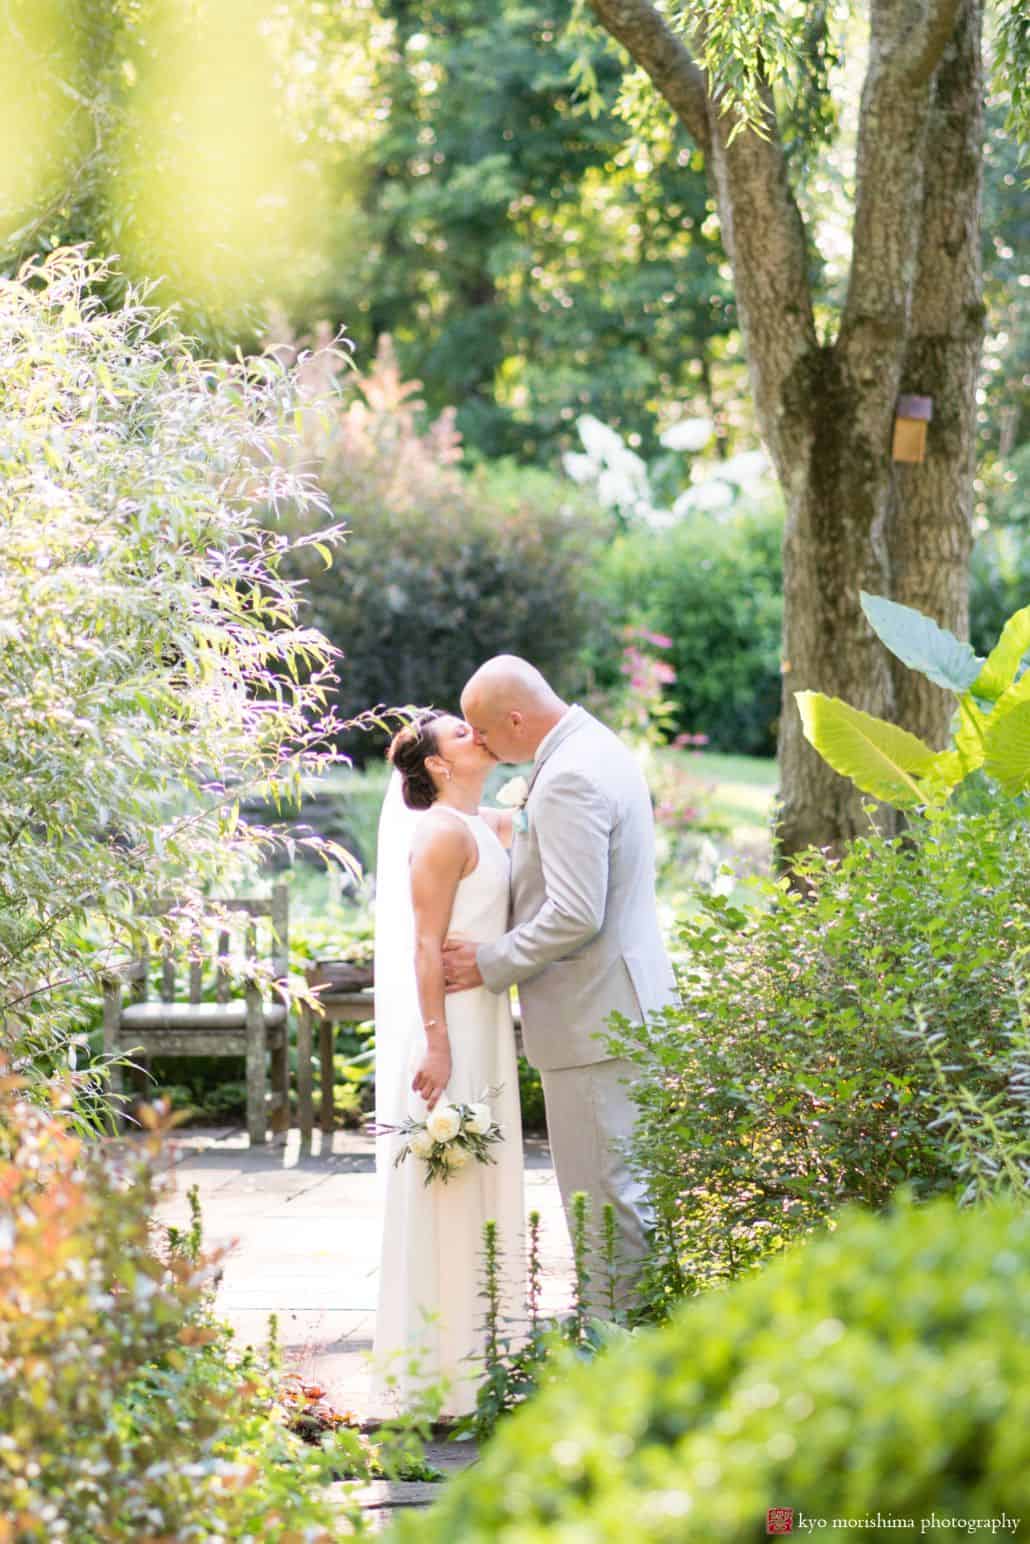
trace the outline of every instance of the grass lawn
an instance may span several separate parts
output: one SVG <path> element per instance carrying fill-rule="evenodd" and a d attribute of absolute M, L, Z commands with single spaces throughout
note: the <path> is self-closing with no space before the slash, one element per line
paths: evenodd
<path fill-rule="evenodd" d="M 760 847 L 769 848 L 769 822 L 778 782 L 778 769 L 776 760 L 726 754 L 664 750 L 657 753 L 661 762 L 675 761 L 681 771 L 704 791 L 705 804 L 714 814 L 724 817 L 731 825 L 733 838 L 750 850 Z"/>
<path fill-rule="evenodd" d="M 674 953 L 679 921 L 697 910 L 701 897 L 717 887 L 741 906 L 764 904 L 758 882 L 770 873 L 771 855 L 770 821 L 778 783 L 778 770 L 775 760 L 717 753 L 700 753 L 668 749 L 657 752 L 655 772 L 669 772 L 689 788 L 688 803 L 697 802 L 701 817 L 696 833 L 672 840 L 658 827 L 659 878 L 658 897 L 663 930 Z"/>
<path fill-rule="evenodd" d="M 710 802 L 711 808 L 731 821 L 735 831 L 748 839 L 750 846 L 756 838 L 768 842 L 769 821 L 779 779 L 776 760 L 714 753 L 687 755 L 687 769 L 697 780 L 711 789 Z"/>
<path fill-rule="evenodd" d="M 687 761 L 698 769 L 698 775 L 705 779 L 722 784 L 741 784 L 764 789 L 774 789 L 778 781 L 778 767 L 775 759 L 718 753 L 688 753 Z"/>
<path fill-rule="evenodd" d="M 699 898 L 716 880 L 721 866 L 727 865 L 739 879 L 732 892 L 741 904 L 755 904 L 751 877 L 768 874 L 771 854 L 770 819 L 779 774 L 775 760 L 668 748 L 654 753 L 653 772 L 672 772 L 680 785 L 687 784 L 686 803 L 696 803 L 702 815 L 698 836 L 681 842 L 659 831 L 659 891 L 664 926 L 671 936 L 678 918 L 695 909 Z M 366 865 L 366 874 L 374 873 L 377 820 L 389 773 L 386 763 L 371 764 L 365 771 L 337 769 L 318 785 L 318 809 L 310 812 L 316 822 L 327 806 L 333 807 Z M 299 866 L 294 879 L 292 915 L 298 937 L 312 929 L 311 953 L 335 954 L 334 934 L 352 931 L 354 902 L 360 915 L 367 905 L 368 891 L 341 897 L 339 884 L 332 884 L 324 872 Z M 488 797 L 513 773 L 511 768 L 498 769 L 488 788 Z M 706 829 L 705 815 L 714 815 L 723 830 Z"/>

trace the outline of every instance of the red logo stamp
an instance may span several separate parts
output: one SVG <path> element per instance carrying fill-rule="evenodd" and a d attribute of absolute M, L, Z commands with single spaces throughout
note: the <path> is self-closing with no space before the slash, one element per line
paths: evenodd
<path fill-rule="evenodd" d="M 794 1514 L 792 1508 L 776 1507 L 767 1510 L 766 1519 L 766 1535 L 777 1535 L 788 1534 L 793 1531 L 793 1518 Z"/>

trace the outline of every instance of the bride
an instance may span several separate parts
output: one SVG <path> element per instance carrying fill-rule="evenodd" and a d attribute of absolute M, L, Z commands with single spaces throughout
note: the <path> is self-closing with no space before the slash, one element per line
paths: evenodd
<path fill-rule="evenodd" d="M 483 1347 L 482 1241 L 484 1221 L 495 1220 L 502 1257 L 502 1317 L 513 1321 L 523 1312 L 525 1287 L 522 1142 L 514 1032 L 508 995 L 497 996 L 482 987 L 445 995 L 442 949 L 449 932 L 487 941 L 501 936 L 508 926 L 511 812 L 479 808 L 486 777 L 496 762 L 463 720 L 428 709 L 395 736 L 388 754 L 395 770 L 380 821 L 377 869 L 375 989 L 377 1125 L 397 1125 L 409 1115 L 419 1121 L 440 1102 L 488 1102 L 504 1136 L 491 1150 L 495 1165 L 470 1161 L 447 1180 L 425 1184 L 423 1161 L 412 1154 L 395 1166 L 402 1139 L 395 1134 L 378 1137 L 377 1164 L 384 1186 L 383 1229 L 373 1366 L 373 1405 L 406 1405 L 422 1385 L 447 1381 L 446 1415 L 462 1415 L 475 1407 L 476 1363 Z"/>

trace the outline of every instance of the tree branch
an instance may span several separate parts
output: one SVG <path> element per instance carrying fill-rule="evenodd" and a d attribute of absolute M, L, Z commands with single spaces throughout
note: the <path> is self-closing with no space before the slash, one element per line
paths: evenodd
<path fill-rule="evenodd" d="M 963 0 L 950 42 L 936 72 L 931 110 L 917 274 L 899 390 L 933 397 L 933 417 L 924 464 L 893 466 L 893 495 L 888 525 L 892 597 L 934 616 L 959 636 L 966 636 L 968 616 L 968 556 L 971 543 L 976 384 L 983 333 L 980 232 L 983 136 L 982 0 Z M 898 722 L 933 743 L 953 706 L 916 671 L 894 669 Z"/>
<path fill-rule="evenodd" d="M 770 88 L 761 90 L 765 111 L 762 135 L 743 125 L 735 114 L 720 112 L 703 74 L 686 46 L 649 0 L 588 0 L 601 25 L 623 45 L 646 73 L 705 153 L 720 215 L 723 241 L 734 268 L 735 291 L 761 430 L 782 474 L 799 450 L 797 431 L 805 432 L 804 393 L 789 389 L 802 361 L 817 349 L 803 222 L 790 186 Z"/>
<path fill-rule="evenodd" d="M 911 0 L 895 23 L 896 29 L 898 66 L 904 71 L 911 86 L 917 86 L 927 83 L 938 66 L 944 50 L 953 34 L 963 0 L 924 0 L 920 7 L 923 16 L 917 25 L 911 26 Z"/>
<path fill-rule="evenodd" d="M 702 150 L 708 150 L 710 143 L 707 88 L 704 76 L 685 45 L 648 0 L 588 0 L 591 7 L 603 28 L 622 45 L 645 71 Z"/>
<path fill-rule="evenodd" d="M 808 366 L 819 349 L 808 277 L 808 256 L 804 226 L 788 177 L 784 151 L 777 124 L 771 90 L 767 85 L 762 92 L 766 108 L 766 131 L 762 136 L 711 105 L 711 160 L 724 243 L 733 265 L 737 303 L 748 359 L 750 378 L 762 432 L 784 481 L 789 481 L 791 464 L 801 454 L 808 429 L 807 396 Z"/>
<path fill-rule="evenodd" d="M 880 420 L 893 403 L 908 330 L 922 219 L 924 174 L 934 72 L 954 26 L 961 0 L 933 0 L 918 6 L 921 19 L 913 25 L 913 0 L 873 0 L 868 69 L 862 95 L 856 165 L 856 200 L 851 271 L 838 348 L 845 372 L 862 388 L 875 419 Z M 881 444 L 886 425 L 869 421 L 870 443 Z M 868 392 L 879 381 L 881 390 Z"/>

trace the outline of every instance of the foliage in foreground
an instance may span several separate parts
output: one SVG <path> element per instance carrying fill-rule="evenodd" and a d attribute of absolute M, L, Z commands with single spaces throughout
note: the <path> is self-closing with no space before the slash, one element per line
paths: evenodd
<path fill-rule="evenodd" d="M 482 1254 L 482 1298 L 484 1302 L 482 1373 L 477 1389 L 475 1410 L 460 1421 L 457 1432 L 486 1440 L 505 1416 L 528 1400 L 554 1375 L 560 1376 L 566 1350 L 571 1347 L 578 1358 L 588 1359 L 626 1333 L 624 1312 L 617 1308 L 618 1264 L 614 1207 L 605 1203 L 598 1237 L 590 1225 L 590 1197 L 580 1190 L 571 1196 L 572 1300 L 569 1313 L 564 1319 L 542 1314 L 542 1267 L 539 1211 L 529 1211 L 526 1241 L 527 1286 L 524 1316 L 512 1328 L 501 1315 L 501 1252 L 495 1221 L 484 1223 Z"/>
<path fill-rule="evenodd" d="M 925 1209 L 904 1204 L 884 1218 L 852 1211 L 833 1233 L 795 1249 L 754 1278 L 682 1306 L 671 1324 L 640 1334 L 588 1367 L 568 1366 L 528 1408 L 512 1416 L 472 1470 L 455 1480 L 428 1518 L 404 1519 L 391 1536 L 396 1543 L 529 1544 L 582 1539 L 594 1544 L 750 1543 L 763 1532 L 767 1508 L 790 1505 L 810 1518 L 873 1518 L 863 1538 L 896 1537 L 896 1529 L 877 1529 L 876 1514 L 912 1519 L 1026 1517 L 1030 1511 L 1030 1337 L 1025 1309 L 1030 1286 L 1030 1214 L 1011 1202 L 964 1211 L 941 1199 Z M 830 1524 L 810 1536 L 838 1537 Z"/>
<path fill-rule="evenodd" d="M 660 1314 L 663 1300 L 745 1270 L 798 1234 L 823 1223 L 846 1201 L 884 1206 L 899 1183 L 909 1182 L 920 1197 L 963 1189 L 974 1198 L 996 1182 L 998 1142 L 1020 1142 L 1030 1122 L 1030 1040 L 1024 979 L 1030 946 L 1030 831 L 1020 809 L 1003 806 L 976 814 L 949 810 L 912 822 L 904 839 L 890 840 L 875 832 L 854 842 L 839 861 L 813 851 L 796 865 L 809 894 L 772 887 L 770 909 L 746 914 L 716 896 L 684 928 L 687 959 L 680 972 L 681 1005 L 642 1028 L 626 1024 L 612 1037 L 613 1050 L 634 1060 L 643 1075 L 633 1091 L 641 1113 L 633 1156 L 653 1192 L 659 1223 L 651 1307 Z M 948 1113 L 964 1087 L 979 1105 L 959 1124 Z"/>
<path fill-rule="evenodd" d="M 27 1100 L 21 1081 L 0 1071 L 0 1541 L 127 1544 L 158 1537 L 172 1544 L 215 1538 L 260 1541 L 298 1530 L 309 1544 L 335 1537 L 341 1513 L 324 1496 L 334 1472 L 368 1469 L 357 1433 L 341 1429 L 316 1450 L 286 1429 L 268 1362 L 254 1351 L 235 1352 L 229 1331 L 210 1315 L 209 1301 L 215 1259 L 199 1252 L 187 1234 L 162 1251 L 151 1228 L 158 1187 L 147 1146 L 88 1147 L 69 1132 L 64 1117 Z"/>
<path fill-rule="evenodd" d="M 17 729 L 0 751 L 0 832 L 5 852 L 0 894 L 0 1022 L 26 1070 L 54 1052 L 58 995 L 104 967 L 103 951 L 82 949 L 87 927 L 124 945 L 135 913 L 159 894 L 175 897 L 186 937 L 207 882 L 226 883 L 248 856 L 266 849 L 270 833 L 239 820 L 239 800 L 252 793 L 283 801 L 332 759 L 334 649 L 319 633 L 300 624 L 300 588 L 282 574 L 283 560 L 303 538 L 288 537 L 274 516 L 304 510 L 308 534 L 327 550 L 340 535 L 311 480 L 280 468 L 279 446 L 295 400 L 291 375 L 271 358 L 229 365 L 200 363 L 168 320 L 131 292 L 123 308 L 104 312 L 95 296 L 108 268 L 66 250 L 0 287 L 0 712 Z"/>

